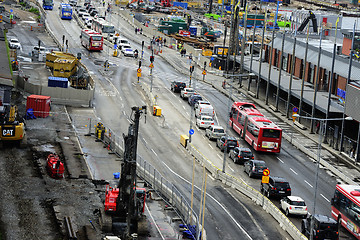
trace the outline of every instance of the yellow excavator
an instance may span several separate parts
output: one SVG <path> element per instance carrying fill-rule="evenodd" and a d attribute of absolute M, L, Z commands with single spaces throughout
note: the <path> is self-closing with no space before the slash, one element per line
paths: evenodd
<path fill-rule="evenodd" d="M 26 143 L 25 127 L 24 122 L 19 121 L 17 111 L 17 106 L 3 105 L 5 106 L 0 106 L 0 147 L 2 147 L 4 142 L 12 141 L 15 142 L 19 142 L 20 146 L 21 147 L 25 147 Z"/>

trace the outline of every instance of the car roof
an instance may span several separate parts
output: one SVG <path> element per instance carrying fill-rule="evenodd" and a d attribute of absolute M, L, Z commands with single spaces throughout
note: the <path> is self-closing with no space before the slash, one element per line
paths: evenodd
<path fill-rule="evenodd" d="M 200 105 L 201 104 L 207 105 L 211 105 L 210 102 L 206 101 L 201 101 L 203 100 L 199 101 L 196 103 Z"/>
<path fill-rule="evenodd" d="M 321 222 L 331 223 L 335 223 L 335 224 L 337 223 L 334 219 L 329 217 L 329 216 L 317 214 L 312 215 L 314 216 L 314 218 Z"/>
<path fill-rule="evenodd" d="M 292 201 L 300 201 L 304 202 L 304 201 L 301 197 L 295 196 L 287 196 L 288 199 Z"/>
<path fill-rule="evenodd" d="M 288 182 L 285 178 L 281 177 L 274 176 L 270 176 L 270 178 L 271 178 L 276 182 Z"/>
<path fill-rule="evenodd" d="M 215 128 L 213 129 L 224 129 L 222 126 L 216 125 L 211 127 Z"/>
<path fill-rule="evenodd" d="M 265 161 L 259 160 L 248 160 L 255 163 L 262 163 L 266 164 Z"/>
<path fill-rule="evenodd" d="M 247 151 L 251 152 L 251 150 L 249 148 L 239 147 L 239 150 L 243 151 Z"/>

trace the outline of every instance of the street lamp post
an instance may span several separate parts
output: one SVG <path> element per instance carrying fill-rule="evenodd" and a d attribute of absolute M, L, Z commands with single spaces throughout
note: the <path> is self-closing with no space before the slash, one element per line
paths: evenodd
<path fill-rule="evenodd" d="M 301 116 L 299 114 L 295 114 L 292 116 L 298 118 L 296 117 L 302 118 L 309 119 L 312 121 L 319 121 L 320 123 L 318 145 L 317 155 L 316 172 L 315 179 L 314 198 L 313 213 L 311 214 L 315 214 L 316 208 L 317 191 L 318 185 L 318 179 L 320 163 L 321 153 L 321 145 L 323 138 L 324 129 L 323 129 L 326 124 L 327 121 L 346 120 L 353 120 L 352 117 L 340 118 L 335 118 L 325 119 L 309 117 Z M 312 219 L 311 224 L 310 240 L 313 240 L 313 233 L 312 229 L 314 228 L 314 223 Z"/>

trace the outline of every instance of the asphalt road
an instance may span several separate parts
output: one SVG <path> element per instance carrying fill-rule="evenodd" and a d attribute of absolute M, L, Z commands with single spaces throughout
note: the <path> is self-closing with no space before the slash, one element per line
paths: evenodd
<path fill-rule="evenodd" d="M 147 116 L 146 123 L 141 120 L 138 150 L 138 154 L 149 161 L 168 179 L 175 183 L 182 193 L 190 199 L 192 160 L 179 143 L 179 135 L 188 133 L 191 111 L 190 106 L 177 95 L 170 92 L 170 82 L 174 80 L 181 80 L 188 81 L 188 78 L 178 73 L 159 57 L 155 56 L 153 90 L 159 97 L 159 104 L 163 109 L 165 120 Z M 69 41 L 69 51 L 75 54 L 81 52 L 83 56 L 82 61 L 96 76 L 96 88 L 94 104 L 96 115 L 119 136 L 127 132 L 131 112 L 130 107 L 145 105 L 146 100 L 136 82 L 137 60 L 125 57 L 115 58 L 108 56 L 112 51 L 108 49 L 98 53 L 90 53 L 79 44 L 80 29 L 74 20 L 70 21 L 60 20 L 57 11 L 57 1 L 54 10 L 47 12 L 47 18 L 56 36 L 61 39 L 63 34 Z M 208 177 L 208 196 L 206 202 L 206 216 L 205 225 L 209 239 L 234 239 L 234 235 L 246 239 L 248 235 L 253 239 L 263 238 L 265 234 L 270 239 L 280 239 L 288 237 L 281 229 L 274 229 L 273 226 L 278 224 L 247 198 L 231 189 L 225 189 L 219 186 L 215 181 Z M 293 195 L 298 195 L 305 199 L 310 210 L 312 209 L 314 186 L 314 162 L 287 142 L 283 140 L 281 153 L 276 155 L 272 154 L 255 153 L 256 159 L 264 160 L 271 171 L 271 175 L 282 176 L 288 179 L 292 188 Z M 318 191 L 317 213 L 330 214 L 330 201 L 336 184 L 336 179 L 320 168 Z M 211 102 L 217 112 L 217 122 L 225 127 L 227 112 L 228 99 L 222 94 L 205 84 L 198 82 L 196 86 L 197 90 Z M 222 153 L 216 147 L 215 142 L 211 142 L 204 138 L 204 131 L 195 128 L 193 142 L 217 167 L 222 168 Z M 231 174 L 242 178 L 255 188 L 259 189 L 260 179 L 250 179 L 244 174 L 242 166 L 234 164 L 227 158 L 226 170 Z M 131 40 L 135 37 L 133 32 L 123 20 L 113 15 L 112 22 L 122 29 L 122 35 L 127 37 Z M 23 45 L 23 51 L 28 52 L 33 46 L 37 44 L 36 39 L 24 35 L 18 38 Z M 102 71 L 102 66 L 94 64 L 103 61 L 106 57 L 113 63 L 108 72 Z M 202 169 L 197 164 L 195 184 L 199 189 L 202 185 Z M 196 190 L 194 208 L 199 211 L 200 190 Z M 145 50 L 143 66 L 148 66 L 149 51 Z M 294 224 L 300 228 L 300 218 L 293 218 Z M 148 76 L 147 67 L 143 67 L 143 74 Z M 141 49 L 140 45 L 132 43 L 133 48 Z M 245 100 L 244 96 L 234 95 L 240 100 Z M 241 140 L 240 145 L 247 146 L 245 142 Z M 149 79 L 141 79 L 146 82 L 150 85 Z M 232 135 L 236 136 L 235 132 L 228 130 Z"/>

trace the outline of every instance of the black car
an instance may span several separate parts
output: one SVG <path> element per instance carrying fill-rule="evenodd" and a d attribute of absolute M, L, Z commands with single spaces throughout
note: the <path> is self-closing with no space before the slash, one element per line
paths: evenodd
<path fill-rule="evenodd" d="M 183 90 L 186 86 L 186 83 L 177 81 L 173 81 L 172 83 L 171 81 L 171 91 L 180 93 L 182 89 Z"/>
<path fill-rule="evenodd" d="M 230 150 L 229 154 L 230 160 L 231 158 L 234 162 L 235 163 L 240 163 L 242 164 L 248 160 L 254 159 L 254 156 L 252 152 L 249 148 L 245 148 L 235 147 L 235 148 Z"/>
<path fill-rule="evenodd" d="M 236 138 L 228 136 L 224 136 L 217 139 L 217 144 L 216 142 L 217 147 L 219 147 L 221 151 L 224 151 L 227 144 L 227 152 L 228 152 L 232 149 L 238 146 L 238 142 L 237 142 Z"/>
<path fill-rule="evenodd" d="M 260 190 L 263 194 L 269 198 L 272 197 L 281 197 L 290 196 L 291 194 L 291 188 L 289 183 L 285 178 L 279 177 L 270 176 L 269 179 L 269 183 L 261 183 L 261 187 Z"/>
<path fill-rule="evenodd" d="M 310 237 L 311 233 L 311 221 L 313 221 L 313 239 L 317 239 L 321 240 L 325 239 L 334 240 L 338 240 L 339 238 L 338 228 L 339 226 L 338 222 L 329 216 L 316 214 L 312 215 L 308 214 L 308 215 L 305 220 L 304 218 L 302 221 L 301 227 L 301 231 L 306 237 Z"/>
<path fill-rule="evenodd" d="M 188 103 L 191 105 L 189 106 L 193 106 L 194 107 L 197 102 L 203 100 L 201 96 L 197 94 L 196 95 L 192 95 L 192 96 L 188 98 Z"/>
<path fill-rule="evenodd" d="M 249 176 L 250 178 L 255 177 L 259 177 L 263 175 L 263 171 L 268 168 L 267 167 L 265 162 L 260 160 L 251 160 L 244 163 L 244 172 L 246 172 Z"/>
<path fill-rule="evenodd" d="M 92 16 L 93 17 L 98 14 L 98 11 L 94 9 L 95 10 L 93 10 L 89 13 L 91 17 Z"/>

